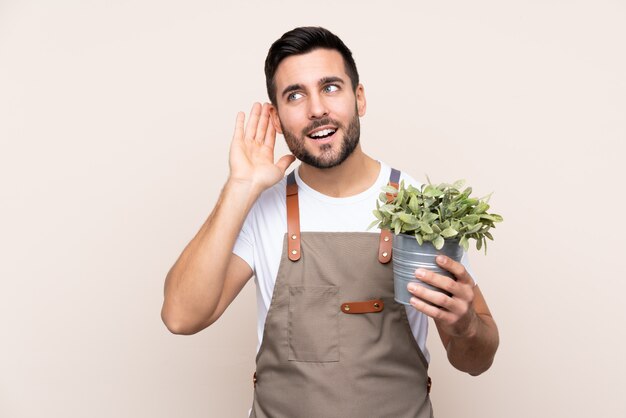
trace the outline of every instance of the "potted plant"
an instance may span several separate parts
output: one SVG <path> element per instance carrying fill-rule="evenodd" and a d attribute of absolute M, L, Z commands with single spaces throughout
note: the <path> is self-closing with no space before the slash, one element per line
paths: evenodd
<path fill-rule="evenodd" d="M 467 187 L 461 191 L 465 182 L 460 180 L 452 184 L 444 183 L 436 185 L 430 183 L 422 185 L 419 189 L 410 185 L 406 188 L 402 180 L 398 189 L 388 185 L 384 187 L 373 213 L 376 219 L 367 229 L 377 226 L 381 229 L 389 229 L 395 233 L 392 250 L 393 258 L 395 301 L 407 305 L 412 296 L 407 289 L 407 283 L 414 282 L 440 292 L 444 291 L 417 280 L 414 273 L 417 267 L 426 268 L 443 275 L 454 278 L 452 274 L 440 268 L 435 262 L 435 257 L 439 254 L 443 254 L 457 261 L 461 261 L 463 250 L 468 251 L 470 239 L 476 240 L 476 249 L 487 251 L 487 239 L 494 240 L 489 230 L 504 219 L 501 216 L 487 211 L 490 207 L 488 203 L 490 195 L 480 198 L 471 197 L 472 187 Z"/>

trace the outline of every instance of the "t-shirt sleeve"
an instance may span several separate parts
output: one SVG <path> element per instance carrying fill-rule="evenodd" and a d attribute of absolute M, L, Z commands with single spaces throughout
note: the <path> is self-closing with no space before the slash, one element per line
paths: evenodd
<path fill-rule="evenodd" d="M 477 278 L 472 271 L 469 259 L 469 253 L 465 250 L 462 257 L 461 262 L 469 274 L 473 279 L 475 283 L 479 283 Z"/>
<path fill-rule="evenodd" d="M 237 238 L 232 252 L 243 259 L 250 267 L 254 272 L 254 238 L 252 226 L 253 216 L 254 218 L 253 210 L 251 210 L 245 220 L 241 230 Z"/>

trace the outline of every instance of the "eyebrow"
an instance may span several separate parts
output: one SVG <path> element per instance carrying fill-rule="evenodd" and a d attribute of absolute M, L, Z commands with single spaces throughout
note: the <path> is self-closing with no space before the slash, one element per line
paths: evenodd
<path fill-rule="evenodd" d="M 318 85 L 319 86 L 332 83 L 345 84 L 345 82 L 342 78 L 335 76 L 327 76 L 329 77 L 324 77 L 319 80 Z M 294 91 L 301 90 L 303 89 L 303 85 L 299 84 L 293 84 L 288 86 L 282 91 L 281 96 L 282 97 Z"/>
<path fill-rule="evenodd" d="M 333 83 L 344 84 L 344 80 L 342 78 L 335 76 L 331 76 L 329 77 L 325 77 L 320 80 L 318 84 L 321 86 L 322 85 L 329 84 Z"/>

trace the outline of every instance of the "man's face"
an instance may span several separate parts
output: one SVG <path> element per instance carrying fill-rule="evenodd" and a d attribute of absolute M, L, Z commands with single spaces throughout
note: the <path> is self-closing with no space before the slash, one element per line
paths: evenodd
<path fill-rule="evenodd" d="M 359 117 L 365 114 L 366 104 L 362 84 L 358 86 L 355 94 L 349 77 L 346 73 L 343 58 L 337 50 L 318 49 L 305 54 L 290 56 L 280 63 L 275 74 L 276 98 L 276 107 L 272 111 L 272 120 L 278 132 L 283 134 L 290 150 L 298 159 L 305 163 L 318 168 L 329 168 L 341 164 L 354 150 L 359 143 L 360 131 Z"/>

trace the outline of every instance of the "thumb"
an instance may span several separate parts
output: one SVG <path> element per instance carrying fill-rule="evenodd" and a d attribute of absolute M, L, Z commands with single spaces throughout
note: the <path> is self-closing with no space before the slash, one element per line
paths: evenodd
<path fill-rule="evenodd" d="M 295 161 L 296 157 L 290 154 L 286 155 L 282 156 L 275 165 L 280 168 L 283 173 L 284 173 L 289 166 Z"/>

